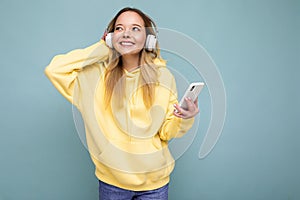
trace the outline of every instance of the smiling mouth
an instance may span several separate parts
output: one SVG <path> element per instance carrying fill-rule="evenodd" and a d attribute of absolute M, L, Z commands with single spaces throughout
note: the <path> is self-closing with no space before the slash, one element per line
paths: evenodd
<path fill-rule="evenodd" d="M 135 43 L 128 41 L 123 41 L 119 43 L 120 45 L 128 47 L 131 46 L 133 46 Z"/>

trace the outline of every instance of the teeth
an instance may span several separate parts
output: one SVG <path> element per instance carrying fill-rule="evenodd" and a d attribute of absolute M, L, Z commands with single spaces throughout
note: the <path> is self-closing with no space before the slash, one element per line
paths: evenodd
<path fill-rule="evenodd" d="M 130 46 L 134 44 L 131 42 L 122 42 L 119 44 L 126 46 Z"/>

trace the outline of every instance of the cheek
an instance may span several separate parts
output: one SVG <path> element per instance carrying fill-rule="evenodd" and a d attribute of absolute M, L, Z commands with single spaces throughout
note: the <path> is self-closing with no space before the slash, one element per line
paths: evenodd
<path fill-rule="evenodd" d="M 119 38 L 120 40 L 121 34 L 117 33 L 114 33 L 112 39 L 113 44 L 114 43 L 118 42 Z"/>
<path fill-rule="evenodd" d="M 137 36 L 136 37 L 136 42 L 140 44 L 138 45 L 144 45 L 145 44 L 146 36 L 144 35 L 139 35 Z"/>

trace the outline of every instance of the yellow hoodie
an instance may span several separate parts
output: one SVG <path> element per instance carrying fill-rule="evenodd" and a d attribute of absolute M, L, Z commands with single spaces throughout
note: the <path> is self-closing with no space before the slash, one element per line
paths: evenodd
<path fill-rule="evenodd" d="M 104 83 L 103 78 L 107 65 L 109 49 L 102 40 L 86 48 L 74 50 L 64 55 L 59 55 L 55 56 L 45 70 L 46 75 L 61 94 L 68 100 L 77 107 L 81 114 L 84 121 L 87 144 L 90 155 L 92 160 L 95 165 L 97 178 L 109 184 L 125 189 L 137 191 L 156 189 L 163 186 L 169 182 L 169 176 L 174 167 L 174 160 L 169 151 L 168 146 L 168 140 L 181 136 L 192 126 L 194 119 L 181 119 L 173 115 L 173 104 L 177 103 L 177 94 L 175 81 L 173 76 L 166 67 L 165 62 L 159 59 L 155 59 L 155 63 L 159 68 L 159 83 L 155 89 L 155 96 L 153 105 L 150 110 L 146 108 L 143 103 L 142 93 L 139 87 L 140 68 L 129 72 L 124 69 L 125 89 L 125 96 L 124 100 L 112 98 L 111 105 L 107 108 L 104 103 Z M 125 106 L 118 106 L 121 100 Z"/>

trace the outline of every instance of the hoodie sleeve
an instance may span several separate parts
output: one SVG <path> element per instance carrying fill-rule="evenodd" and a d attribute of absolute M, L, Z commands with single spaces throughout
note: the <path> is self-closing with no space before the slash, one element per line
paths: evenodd
<path fill-rule="evenodd" d="M 166 141 L 176 137 L 180 137 L 184 135 L 192 126 L 194 122 L 194 117 L 189 119 L 184 119 L 176 117 L 173 113 L 174 109 L 174 104 L 178 103 L 177 96 L 176 84 L 174 78 L 172 78 L 172 82 L 171 87 L 169 98 L 169 102 L 168 106 L 165 120 L 159 131 L 159 135 L 161 139 L 162 140 Z"/>
<path fill-rule="evenodd" d="M 82 49 L 77 49 L 70 52 L 66 54 L 60 55 L 55 56 L 45 70 L 45 74 L 56 88 L 66 99 L 72 103 L 73 92 L 74 88 L 74 84 L 78 74 L 84 67 L 94 64 L 100 61 L 105 61 L 108 57 L 109 48 L 105 44 L 104 40 L 100 40 L 100 41 L 86 48 Z"/>

